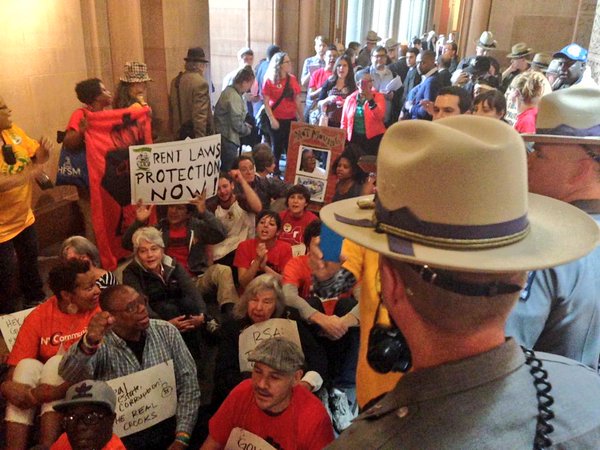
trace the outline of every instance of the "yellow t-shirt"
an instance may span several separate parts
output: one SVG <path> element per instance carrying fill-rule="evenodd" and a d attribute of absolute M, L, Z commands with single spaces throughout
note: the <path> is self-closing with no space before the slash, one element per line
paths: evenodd
<path fill-rule="evenodd" d="M 376 276 L 379 269 L 379 254 L 344 238 L 342 249 L 342 254 L 346 259 L 342 266 L 351 272 L 361 284 L 360 299 L 360 346 L 356 377 L 357 400 L 361 408 L 369 401 L 393 389 L 401 377 L 400 373 L 391 373 L 383 375 L 373 370 L 368 363 L 366 358 L 369 334 L 372 326 L 379 301 L 375 285 Z"/>
<path fill-rule="evenodd" d="M 25 183 L 3 192 L 0 192 L 0 243 L 8 241 L 16 236 L 27 227 L 34 223 L 35 219 L 31 208 L 32 194 L 31 183 L 27 180 Z M 35 155 L 39 147 L 39 143 L 35 140 L 27 136 L 24 131 L 14 124 L 12 127 L 1 132 L 2 136 L 6 145 L 12 145 L 14 151 L 25 150 L 30 158 Z M 25 173 L 0 175 L 0 177 L 28 177 Z M 0 162 L 4 162 L 3 156 L 0 151 Z"/>

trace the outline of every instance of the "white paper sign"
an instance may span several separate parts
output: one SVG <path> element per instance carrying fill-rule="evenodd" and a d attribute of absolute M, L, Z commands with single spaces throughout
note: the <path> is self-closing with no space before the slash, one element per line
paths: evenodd
<path fill-rule="evenodd" d="M 275 337 L 283 337 L 297 344 L 300 349 L 302 348 L 296 322 L 292 320 L 278 318 L 274 318 L 266 321 L 255 324 L 245 329 L 239 336 L 239 363 L 241 372 L 248 371 L 252 371 L 252 363 L 248 361 L 248 356 L 260 342 Z"/>
<path fill-rule="evenodd" d="M 32 312 L 34 308 L 28 309 L 5 315 L 0 316 L 0 330 L 5 341 L 8 350 L 11 351 L 16 340 L 19 331 L 26 317 Z"/>
<path fill-rule="evenodd" d="M 227 442 L 225 446 L 225 450 L 277 450 L 263 439 L 255 434 L 236 426 L 231 432 Z"/>
<path fill-rule="evenodd" d="M 218 177 L 220 168 L 221 142 L 220 134 L 207 137 L 157 144 L 133 146 L 129 147 L 130 177 L 132 204 L 136 203 L 139 198 L 148 204 L 180 204 L 187 203 L 205 188 L 207 198 L 214 196 L 217 190 Z"/>
<path fill-rule="evenodd" d="M 120 438 L 146 429 L 176 414 L 177 402 L 176 383 L 172 360 L 129 375 L 106 381 L 114 390 L 117 397 L 116 416 L 113 430 Z"/>

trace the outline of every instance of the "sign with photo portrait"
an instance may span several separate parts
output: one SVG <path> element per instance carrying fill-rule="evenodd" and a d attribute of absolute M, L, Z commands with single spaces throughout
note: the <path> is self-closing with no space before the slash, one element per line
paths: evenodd
<path fill-rule="evenodd" d="M 331 167 L 336 159 L 340 156 L 344 149 L 346 137 L 345 129 L 316 126 L 304 123 L 292 122 L 291 127 L 287 158 L 288 163 L 285 174 L 285 180 L 289 183 L 306 185 L 311 194 L 311 210 L 320 209 L 322 204 L 330 202 L 334 195 L 337 178 L 335 173 L 331 174 Z"/>

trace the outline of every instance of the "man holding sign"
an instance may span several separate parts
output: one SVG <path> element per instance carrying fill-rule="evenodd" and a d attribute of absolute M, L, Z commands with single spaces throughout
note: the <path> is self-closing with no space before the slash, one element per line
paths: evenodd
<path fill-rule="evenodd" d="M 328 415 L 324 407 L 317 398 L 306 389 L 298 386 L 302 376 L 303 356 L 299 346 L 284 338 L 276 337 L 260 343 L 250 355 L 249 360 L 254 363 L 252 379 L 243 381 L 230 394 L 209 423 L 209 435 L 200 450 L 241 449 L 253 448 L 264 450 L 299 448 L 310 450 L 320 450 L 333 441 L 333 429 Z"/>
<path fill-rule="evenodd" d="M 103 311 L 92 317 L 86 333 L 77 345 L 73 345 L 63 359 L 58 371 L 64 379 L 75 382 L 85 379 L 108 380 L 132 374 L 172 359 L 176 382 L 177 402 L 175 419 L 168 418 L 157 423 L 151 422 L 156 418 L 150 417 L 145 421 L 144 411 L 151 406 L 138 402 L 134 417 L 143 418 L 145 423 L 136 423 L 130 428 L 140 430 L 123 438 L 126 447 L 134 449 L 184 449 L 189 443 L 191 434 L 197 418 L 200 396 L 195 364 L 177 329 L 167 322 L 149 319 L 146 307 L 146 298 L 129 286 L 120 285 L 107 288 L 101 295 L 100 304 Z M 119 400 L 119 410 L 140 396 L 129 391 L 123 394 L 126 401 Z M 166 409 L 170 405 L 159 405 Z"/>

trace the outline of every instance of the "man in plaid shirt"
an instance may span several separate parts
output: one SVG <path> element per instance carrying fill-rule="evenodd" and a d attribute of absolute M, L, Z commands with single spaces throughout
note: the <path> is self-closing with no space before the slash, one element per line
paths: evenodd
<path fill-rule="evenodd" d="M 200 395 L 195 364 L 178 330 L 168 322 L 149 319 L 146 307 L 146 298 L 129 286 L 119 285 L 108 288 L 101 296 L 100 303 L 102 311 L 93 317 L 89 323 L 87 333 L 82 337 L 77 345 L 73 345 L 62 360 L 58 373 L 66 380 L 74 383 L 85 379 L 108 380 L 137 372 L 173 359 L 178 403 L 175 417 L 163 421 L 149 428 L 122 439 L 127 448 L 162 449 L 178 450 L 187 447 L 195 424 L 200 403 Z"/>

